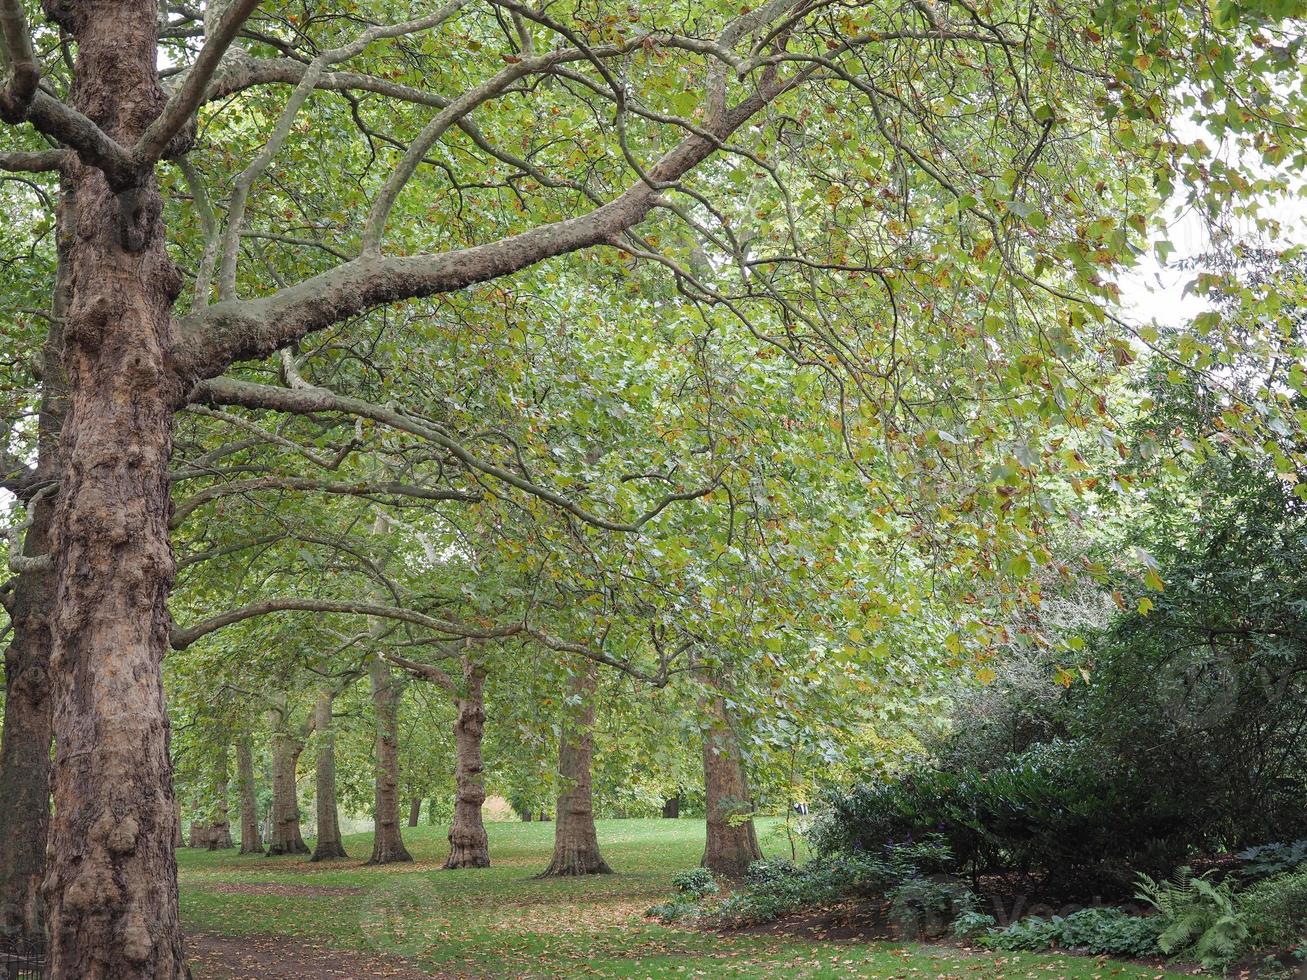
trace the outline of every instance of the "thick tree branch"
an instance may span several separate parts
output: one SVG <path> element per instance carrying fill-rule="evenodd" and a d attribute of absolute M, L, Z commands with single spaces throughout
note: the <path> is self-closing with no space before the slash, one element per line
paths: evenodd
<path fill-rule="evenodd" d="M 641 181 L 613 200 L 581 216 L 546 224 L 500 240 L 452 252 L 387 258 L 373 252 L 261 299 L 221 302 L 180 322 L 175 368 L 183 377 L 197 380 L 217 376 L 236 360 L 263 358 L 315 331 L 387 303 L 445 293 L 514 273 L 544 260 L 607 242 L 642 221 L 660 198 L 658 188 L 674 183 L 712 154 L 718 144 L 790 86 L 791 82 L 772 78 L 734 108 L 708 136 L 691 134 L 648 170 L 649 183 Z"/>
<path fill-rule="evenodd" d="M 59 170 L 67 156 L 66 151 L 57 149 L 53 150 L 26 152 L 21 151 L 0 153 L 0 170 L 14 172 L 25 172 L 29 173 L 50 172 Z"/>
<path fill-rule="evenodd" d="M 85 164 L 101 170 L 114 191 L 126 190 L 139 185 L 141 174 L 130 153 L 86 116 L 55 98 L 38 89 L 28 109 L 27 119 L 37 130 L 74 150 Z"/>

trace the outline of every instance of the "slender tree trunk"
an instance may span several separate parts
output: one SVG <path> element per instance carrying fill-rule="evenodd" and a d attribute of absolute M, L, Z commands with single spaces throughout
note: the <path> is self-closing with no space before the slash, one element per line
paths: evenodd
<path fill-rule="evenodd" d="M 707 827 L 706 846 L 702 864 L 714 873 L 733 878 L 743 878 L 750 863 L 763 858 L 752 817 L 753 807 L 738 739 L 724 700 L 718 695 L 705 700 L 711 726 L 705 731 L 703 742 Z"/>
<path fill-rule="evenodd" d="M 572 695 L 580 702 L 575 719 L 564 719 L 559 754 L 559 777 L 560 785 L 555 826 L 555 844 L 551 863 L 539 877 L 574 876 L 613 873 L 599 852 L 593 811 L 591 765 L 593 744 L 592 735 L 595 711 L 594 701 L 598 678 L 598 664 L 588 660 L 583 669 L 571 676 Z"/>
<path fill-rule="evenodd" d="M 229 747 L 225 742 L 221 747 L 215 771 L 214 788 L 214 808 L 209 825 L 208 850 L 229 849 L 233 847 L 230 826 L 228 797 L 229 793 Z"/>
<path fill-rule="evenodd" d="M 680 795 L 679 793 L 668 798 L 664 802 L 661 816 L 666 819 L 675 819 L 679 817 Z"/>
<path fill-rule="evenodd" d="M 172 335 L 169 313 L 182 282 L 165 249 L 158 185 L 151 167 L 131 189 L 115 194 L 101 174 L 71 155 L 63 170 L 77 228 L 69 253 L 71 302 L 64 324 L 64 365 L 70 397 L 61 433 L 60 488 L 50 543 L 55 562 L 51 660 L 57 749 L 53 773 L 54 810 L 49 837 L 50 864 L 43 888 L 50 939 L 48 974 L 54 980 L 172 980 L 186 975 L 178 916 L 175 853 L 176 821 L 161 670 L 170 624 L 166 600 L 175 573 L 168 532 L 171 417 L 185 392 L 170 366 Z M 122 145 L 132 146 L 164 105 L 156 64 L 156 4 L 151 0 L 107 0 L 94 4 L 49 4 L 48 10 L 72 36 L 76 58 L 70 101 Z"/>
<path fill-rule="evenodd" d="M 272 764 L 273 792 L 271 833 L 267 851 L 268 856 L 291 854 L 308 854 L 309 850 L 302 838 L 296 783 L 296 773 L 299 758 L 304 746 L 303 742 L 280 730 L 272 735 Z"/>
<path fill-rule="evenodd" d="M 237 742 L 238 780 L 238 791 L 240 803 L 241 839 L 240 854 L 264 854 L 259 827 L 251 738 L 244 734 Z"/>
<path fill-rule="evenodd" d="M 329 689 L 323 689 L 319 693 L 315 709 L 315 728 L 319 739 L 316 763 L 316 797 L 317 837 L 311 860 L 315 862 L 348 857 L 341 841 L 336 798 L 336 770 L 334 729 L 332 723 L 332 708 L 333 694 Z"/>
<path fill-rule="evenodd" d="M 53 577 L 46 569 L 20 572 L 6 607 L 11 621 L 12 641 L 5 653 L 6 694 L 0 740 L 0 932 L 30 937 L 41 935 L 44 928 L 40 887 L 44 875 L 50 812 L 50 753 L 53 735 L 53 687 L 49 671 L 51 654 L 50 609 L 53 597 Z M 57 263 L 52 306 L 53 317 L 41 353 L 41 401 L 37 423 L 37 475 L 57 481 L 59 466 L 59 435 L 66 406 L 66 378 L 62 361 L 63 343 L 62 323 L 71 303 L 71 251 L 74 235 L 70 197 L 62 192 L 56 214 Z M 23 555 L 33 558 L 48 554 L 54 509 L 54 494 L 47 492 L 30 504 L 32 525 L 25 534 Z"/>
<path fill-rule="evenodd" d="M 489 867 L 488 840 L 483 821 L 482 808 L 485 800 L 484 775 L 481 748 L 485 721 L 484 688 L 486 673 L 483 667 L 469 656 L 463 659 L 463 686 L 457 701 L 457 715 L 454 727 L 456 750 L 456 798 L 453 818 L 449 835 L 450 851 L 444 867 L 448 869 Z"/>
<path fill-rule="evenodd" d="M 413 828 L 418 827 L 421 808 L 421 798 L 414 796 L 410 802 L 408 821 L 408 827 Z"/>
<path fill-rule="evenodd" d="M 398 712 L 401 690 L 388 664 L 379 656 L 374 656 L 369 667 L 373 703 L 376 716 L 376 764 L 373 850 L 368 865 L 413 861 L 403 843 L 400 826 L 398 739 Z"/>
<path fill-rule="evenodd" d="M 14 635 L 5 653 L 6 692 L 0 754 L 0 935 L 40 936 L 42 928 L 40 884 L 45 872 L 46 837 L 49 823 L 50 755 L 52 728 L 49 662 L 51 641 L 48 622 L 50 577 L 46 572 L 24 572 L 18 577 L 9 610 Z M 43 499 L 36 504 L 33 526 L 27 532 L 24 553 L 33 556 L 45 552 L 52 504 Z"/>

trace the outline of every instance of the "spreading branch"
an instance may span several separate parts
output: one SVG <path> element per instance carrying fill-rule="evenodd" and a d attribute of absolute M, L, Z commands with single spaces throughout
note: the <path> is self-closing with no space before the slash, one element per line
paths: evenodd
<path fill-rule="evenodd" d="M 617 532 L 636 532 L 671 504 L 705 496 L 717 486 L 717 479 L 700 488 L 665 495 L 651 508 L 632 521 L 617 521 L 592 513 L 564 495 L 549 489 L 497 464 L 481 459 L 430 423 L 366 401 L 339 395 L 322 388 L 279 388 L 224 377 L 202 382 L 191 393 L 191 401 L 202 404 L 229 405 L 302 414 L 337 412 L 369 419 L 420 437 L 445 449 L 469 469 L 491 477 L 545 501 L 590 525 Z"/>

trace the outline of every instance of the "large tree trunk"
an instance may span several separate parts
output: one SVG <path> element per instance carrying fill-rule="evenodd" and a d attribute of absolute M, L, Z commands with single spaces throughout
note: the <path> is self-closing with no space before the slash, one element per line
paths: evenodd
<path fill-rule="evenodd" d="M 661 816 L 666 819 L 675 819 L 679 817 L 680 798 L 680 794 L 678 793 L 665 800 L 662 809 Z"/>
<path fill-rule="evenodd" d="M 238 775 L 238 791 L 240 803 L 241 838 L 240 854 L 263 854 L 264 850 L 260 835 L 251 740 L 248 735 L 244 735 L 237 741 Z"/>
<path fill-rule="evenodd" d="M 388 664 L 379 656 L 373 656 L 369 668 L 372 696 L 376 720 L 376 760 L 373 850 L 367 864 L 380 864 L 413 861 L 403 843 L 400 826 L 398 739 L 398 712 L 401 690 Z"/>
<path fill-rule="evenodd" d="M 448 837 L 451 846 L 444 869 L 489 867 L 488 839 L 483 821 L 482 808 L 485 800 L 484 773 L 481 750 L 485 719 L 484 688 L 486 673 L 481 664 L 466 656 L 463 661 L 463 686 L 456 701 L 457 713 L 454 728 L 456 751 L 456 795 L 453 819 Z"/>
<path fill-rule="evenodd" d="M 299 758 L 304 746 L 302 741 L 283 731 L 277 731 L 272 734 L 272 774 L 273 784 L 272 825 L 267 851 L 268 856 L 291 854 L 308 854 L 309 850 L 302 837 L 296 783 L 296 773 Z"/>
<path fill-rule="evenodd" d="M 705 700 L 711 726 L 704 732 L 703 745 L 707 826 L 706 845 L 702 865 L 715 873 L 732 878 L 743 878 L 751 862 L 762 859 L 762 855 L 752 817 L 753 807 L 738 739 L 724 701 L 719 695 Z"/>
<path fill-rule="evenodd" d="M 151 167 L 131 189 L 115 194 L 102 175 L 71 154 L 63 169 L 76 228 L 69 252 L 71 302 L 64 324 L 64 362 L 69 404 L 62 428 L 60 486 L 50 544 L 55 560 L 51 661 L 57 750 L 53 773 L 54 812 L 49 837 L 50 867 L 43 887 L 50 941 L 48 974 L 55 980 L 178 978 L 186 975 L 178 916 L 174 841 L 176 830 L 161 669 L 170 625 L 166 600 L 175 573 L 168 532 L 171 418 L 184 393 L 168 362 L 172 340 L 169 313 L 182 281 L 165 250 L 159 189 Z M 71 103 L 122 145 L 132 146 L 164 105 L 156 64 L 156 4 L 151 0 L 105 0 L 96 4 L 49 3 L 48 10 L 72 36 L 76 58 Z"/>
<path fill-rule="evenodd" d="M 560 785 L 555 826 L 555 844 L 551 863 L 539 877 L 574 876 L 613 873 L 599 852 L 593 810 L 591 769 L 592 755 L 592 733 L 595 710 L 594 699 L 598 678 L 598 664 L 589 660 L 582 670 L 571 676 L 572 695 L 580 702 L 575 719 L 563 721 L 559 752 L 559 775 Z"/>
<path fill-rule="evenodd" d="M 413 828 L 418 827 L 421 808 L 421 798 L 416 796 L 411 799 L 410 804 L 408 820 L 408 827 Z"/>
<path fill-rule="evenodd" d="M 332 691 L 325 689 L 320 691 L 315 709 L 315 727 L 319 739 L 316 764 L 316 794 L 317 838 L 311 859 L 313 862 L 347 857 L 341 841 L 336 798 L 336 771 L 334 729 L 332 723 Z"/>

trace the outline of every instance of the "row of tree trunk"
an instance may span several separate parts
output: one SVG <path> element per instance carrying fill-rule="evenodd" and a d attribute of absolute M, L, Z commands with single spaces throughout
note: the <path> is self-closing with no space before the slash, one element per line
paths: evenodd
<path fill-rule="evenodd" d="M 49 712 L 39 702 L 45 683 L 29 683 L 43 666 L 38 657 L 14 658 L 11 646 L 9 672 L 0 771 L 0 928 L 34 935 L 42 929 L 39 888 L 43 872 L 49 785 Z M 310 733 L 317 732 L 316 783 L 317 837 L 310 861 L 345 859 L 337 808 L 333 689 L 320 689 L 311 717 L 299 727 L 292 726 L 284 699 L 270 710 L 273 799 L 268 841 L 262 841 L 256 803 L 254 763 L 250 736 L 242 736 L 235 742 L 241 854 L 310 854 L 301 832 L 295 773 Z M 553 857 L 541 877 L 612 873 L 599 850 L 594 818 L 591 769 L 598 665 L 589 661 L 570 678 L 571 701 L 578 706 L 563 724 L 559 748 L 559 788 Z M 724 700 L 716 695 L 702 705 L 711 722 L 702 742 L 708 825 L 703 864 L 717 873 L 738 878 L 761 853 L 751 816 L 753 807 L 738 740 Z M 490 858 L 482 811 L 486 799 L 482 747 L 485 722 L 485 667 L 466 656 L 456 699 L 456 796 L 447 869 L 488 867 Z M 375 656 L 368 669 L 376 718 L 375 836 L 370 864 L 412 861 L 400 833 L 398 709 L 403 687 L 385 660 Z M 228 759 L 224 749 L 215 768 L 214 805 L 209 820 L 191 824 L 191 847 L 233 847 L 227 811 Z M 663 816 L 677 816 L 680 798 L 674 797 L 663 807 Z M 408 824 L 415 827 L 421 800 L 413 800 Z"/>

